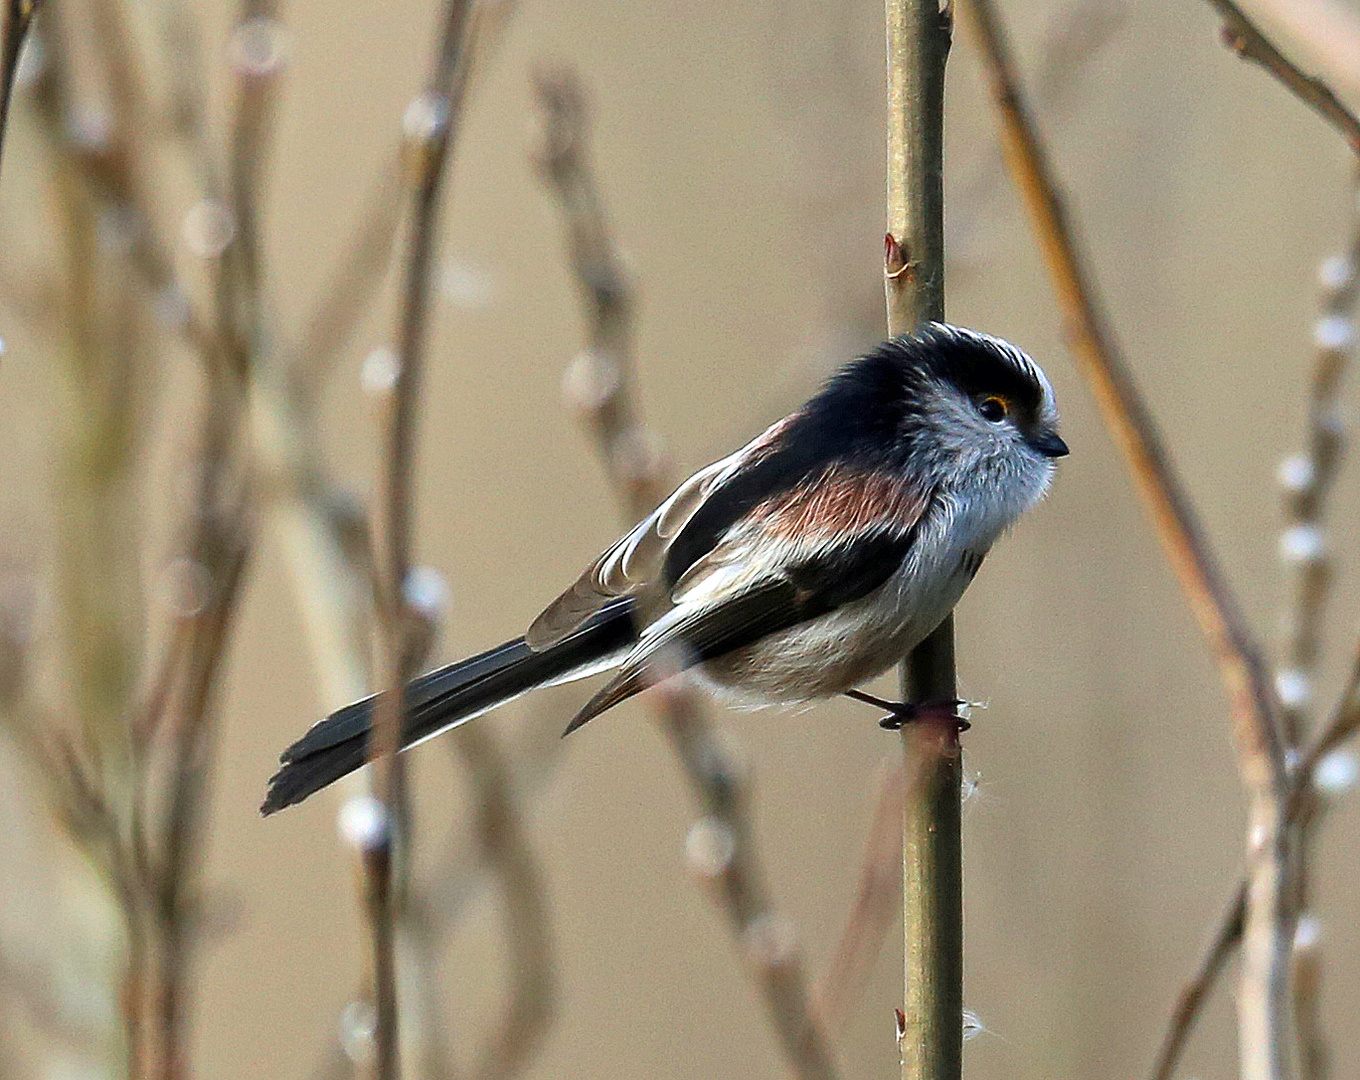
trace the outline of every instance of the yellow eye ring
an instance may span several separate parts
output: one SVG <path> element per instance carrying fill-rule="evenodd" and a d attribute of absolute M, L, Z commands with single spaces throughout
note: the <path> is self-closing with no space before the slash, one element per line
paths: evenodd
<path fill-rule="evenodd" d="M 1007 402 L 1002 398 L 994 395 L 983 398 L 978 404 L 979 411 L 984 418 L 992 422 L 1000 422 L 1006 418 L 1009 411 Z"/>

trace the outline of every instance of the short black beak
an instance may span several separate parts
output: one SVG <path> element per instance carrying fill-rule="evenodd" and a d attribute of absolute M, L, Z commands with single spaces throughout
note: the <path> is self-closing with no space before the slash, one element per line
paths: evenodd
<path fill-rule="evenodd" d="M 1031 446 L 1042 455 L 1049 458 L 1058 458 L 1068 455 L 1069 449 L 1065 442 L 1053 431 L 1043 431 L 1029 440 Z"/>

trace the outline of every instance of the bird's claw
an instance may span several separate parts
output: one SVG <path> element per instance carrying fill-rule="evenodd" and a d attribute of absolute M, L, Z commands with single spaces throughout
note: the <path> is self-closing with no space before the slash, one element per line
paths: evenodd
<path fill-rule="evenodd" d="M 953 726 L 959 735 L 971 728 L 971 722 L 959 714 L 958 710 L 967 703 L 960 699 L 944 699 L 920 703 L 889 703 L 890 709 L 888 714 L 879 720 L 879 726 L 885 730 L 898 731 L 908 723 L 927 722 Z"/>
<path fill-rule="evenodd" d="M 972 723 L 958 712 L 969 703 L 962 699 L 954 698 L 915 703 L 891 701 L 873 696 L 857 690 L 846 691 L 846 696 L 881 709 L 888 713 L 878 721 L 882 729 L 897 731 L 909 723 L 924 722 L 934 723 L 953 727 L 958 735 L 970 729 Z"/>

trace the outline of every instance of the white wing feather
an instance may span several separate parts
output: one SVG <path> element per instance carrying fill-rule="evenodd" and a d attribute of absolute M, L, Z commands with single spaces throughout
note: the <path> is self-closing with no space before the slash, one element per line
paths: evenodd
<path fill-rule="evenodd" d="M 670 543 L 683 529 L 711 493 L 727 481 L 746 461 L 772 443 L 787 420 L 781 420 L 735 453 L 696 472 L 634 528 L 598 557 L 576 582 L 543 611 L 526 632 L 526 641 L 532 649 L 543 649 L 563 639 L 611 601 L 637 593 L 659 581 Z"/>

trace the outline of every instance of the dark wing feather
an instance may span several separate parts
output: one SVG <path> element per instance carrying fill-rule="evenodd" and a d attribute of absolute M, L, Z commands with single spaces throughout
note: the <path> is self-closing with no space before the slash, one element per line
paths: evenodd
<path fill-rule="evenodd" d="M 669 675 L 753 643 L 766 636 L 830 612 L 864 596 L 886 583 L 906 556 L 914 539 L 915 528 L 874 527 L 849 540 L 835 542 L 787 566 L 783 572 L 759 579 L 717 603 L 698 606 L 643 639 L 610 682 L 596 694 L 576 716 L 563 734 L 569 734 L 597 715 Z"/>

